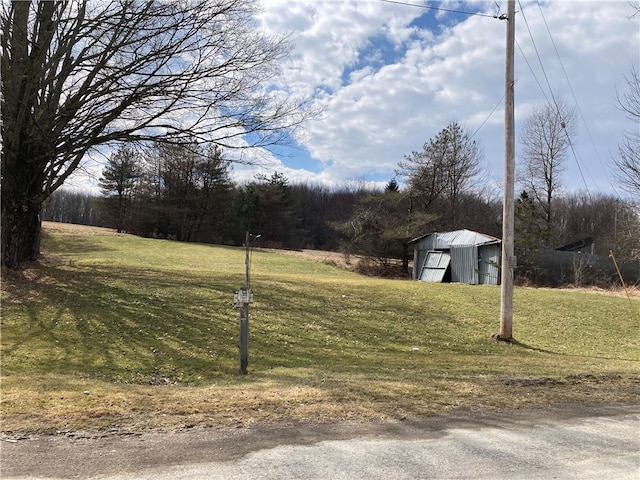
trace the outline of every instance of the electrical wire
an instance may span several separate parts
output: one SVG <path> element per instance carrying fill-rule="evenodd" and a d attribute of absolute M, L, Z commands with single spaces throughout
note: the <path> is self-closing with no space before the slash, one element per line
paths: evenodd
<path fill-rule="evenodd" d="M 475 12 L 469 12 L 430 6 L 428 5 L 421 5 L 405 2 L 394 0 L 380 0 L 381 2 L 386 3 L 408 6 L 426 9 L 467 15 L 472 16 L 477 16 L 502 20 L 506 20 L 506 15 L 501 14 L 499 3 L 495 2 L 499 13 L 495 15 L 484 14 Z M 471 136 L 470 139 L 473 139 L 475 135 L 479 132 L 493 114 L 504 99 L 505 95 L 504 93 L 501 98 L 494 106 L 494 107 L 484 120 Z"/>
<path fill-rule="evenodd" d="M 484 120 L 473 133 L 470 137 L 470 140 L 474 138 L 476 134 L 480 131 L 497 109 L 502 103 L 506 95 L 506 91 L 497 103 L 495 103 L 493 108 L 491 111 Z"/>
<path fill-rule="evenodd" d="M 531 40 L 542 71 L 544 77 L 546 81 L 553 103 L 557 106 L 557 104 L 550 82 L 543 64 L 541 56 L 534 39 L 528 22 L 521 4 L 520 0 L 518 0 L 518 5 L 519 3 L 521 13 Z"/>
<path fill-rule="evenodd" d="M 539 0 L 537 4 L 540 10 L 541 15 L 566 79 L 578 112 L 586 129 L 588 136 L 593 147 L 599 162 L 602 166 L 603 163 L 585 119 L 583 112 L 580 108 L 574 91 L 556 45 L 543 12 Z M 491 15 L 475 12 L 470 12 L 431 6 L 429 5 L 422 5 L 396 0 L 378 0 L 384 3 L 394 4 L 444 12 L 498 19 L 505 20 L 506 16 L 500 13 L 500 5 L 495 1 L 499 13 L 495 15 Z M 518 0 L 519 7 L 535 51 L 552 100 L 551 101 L 556 108 L 560 117 L 561 115 L 560 109 L 544 66 L 543 62 L 527 20 L 520 0 Z M 591 194 L 588 187 L 581 164 L 582 160 L 579 157 L 576 151 L 569 135 L 565 130 L 568 142 L 580 174 L 582 181 L 589 196 L 591 199 Z M 549 98 L 531 66 L 518 42 L 516 41 L 519 50 L 541 91 L 546 101 L 549 102 Z M 472 139 L 487 122 L 504 99 L 504 95 L 493 109 L 471 136 Z M 589 172 L 585 164 L 585 168 L 593 181 L 593 177 Z M 609 179 L 610 185 L 616 190 L 614 186 Z"/>
<path fill-rule="evenodd" d="M 520 10 L 535 51 L 544 77 L 552 99 L 552 102 L 556 109 L 561 121 L 564 123 L 558 102 L 553 92 L 549 78 L 544 67 L 540 53 L 538 49 L 522 6 L 520 0 L 518 0 Z M 563 128 L 566 137 L 583 183 L 590 200 L 591 198 L 591 194 L 588 187 L 579 158 L 573 145 L 573 143 L 567 131 Z M 544 97 L 549 101 L 539 82 L 537 83 L 541 88 Z M 548 33 L 550 33 L 547 26 Z"/>
<path fill-rule="evenodd" d="M 592 146 L 598 160 L 604 171 L 606 171 L 606 169 L 596 145 L 579 103 L 563 62 L 556 44 L 547 22 L 540 2 L 538 0 L 537 4 L 546 29 L 552 44 L 566 80 L 573 99 Z M 615 192 L 615 187 L 608 177 L 609 183 Z"/>
<path fill-rule="evenodd" d="M 581 177 L 584 185 L 585 185 L 585 188 L 590 200 L 593 201 L 592 197 L 586 182 L 580 163 L 582 162 L 580 161 L 578 156 L 574 148 L 573 143 L 569 135 L 565 130 L 566 137 L 575 160 Z"/>
<path fill-rule="evenodd" d="M 491 15 L 474 12 L 469 12 L 449 9 L 427 5 L 422 5 L 411 3 L 393 0 L 378 0 L 384 3 L 394 4 L 419 8 L 431 10 L 442 11 L 450 13 L 454 13 L 472 16 L 478 16 L 492 18 L 498 18 L 497 16 Z"/>
<path fill-rule="evenodd" d="M 520 43 L 516 40 L 515 42 L 522 57 L 529 69 L 535 81 L 540 89 L 542 94 L 547 102 L 549 102 L 549 100 L 536 74 L 528 60 L 523 50 L 520 45 Z"/>

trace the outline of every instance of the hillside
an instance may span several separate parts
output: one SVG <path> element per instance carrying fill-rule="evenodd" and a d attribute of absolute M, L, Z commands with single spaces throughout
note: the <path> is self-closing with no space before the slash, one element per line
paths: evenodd
<path fill-rule="evenodd" d="M 19 273 L 2 272 L 2 427 L 4 432 L 31 431 L 173 428 L 210 425 L 244 425 L 257 422 L 362 420 L 415 417 L 464 409 L 542 406 L 572 403 L 637 403 L 640 383 L 640 335 L 626 298 L 587 292 L 517 288 L 515 293 L 514 344 L 495 343 L 490 335 L 498 330 L 499 287 L 425 283 L 364 277 L 334 266 L 285 253 L 255 249 L 251 257 L 251 280 L 256 299 L 251 308 L 249 376 L 238 375 L 238 311 L 233 306 L 233 292 L 244 283 L 245 249 L 137 238 L 99 229 L 46 224 L 45 260 Z"/>

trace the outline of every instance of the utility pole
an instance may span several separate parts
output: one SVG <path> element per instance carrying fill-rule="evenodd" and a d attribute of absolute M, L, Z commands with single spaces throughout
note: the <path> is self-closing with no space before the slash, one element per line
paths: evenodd
<path fill-rule="evenodd" d="M 249 231 L 246 232 L 245 247 L 246 251 L 245 258 L 245 285 L 235 292 L 234 305 L 236 308 L 240 308 L 240 322 L 239 345 L 239 373 L 244 375 L 247 374 L 249 350 L 248 346 L 249 334 L 249 305 L 253 300 L 253 293 L 250 288 L 250 236 Z"/>
<path fill-rule="evenodd" d="M 500 324 L 500 332 L 497 337 L 498 340 L 510 342 L 512 338 L 513 294 L 514 270 L 516 266 L 516 258 L 514 252 L 514 232 L 515 190 L 514 186 L 515 174 L 515 157 L 514 82 L 515 6 L 515 0 L 508 0 L 508 9 L 506 19 L 507 26 L 506 49 L 505 98 L 505 123 L 504 132 L 505 138 L 503 218 L 501 299 Z"/>

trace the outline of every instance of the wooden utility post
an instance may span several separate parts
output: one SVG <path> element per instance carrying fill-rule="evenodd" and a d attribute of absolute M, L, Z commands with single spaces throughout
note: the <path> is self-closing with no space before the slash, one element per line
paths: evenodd
<path fill-rule="evenodd" d="M 516 266 L 516 258 L 514 252 L 514 214 L 515 190 L 514 186 L 515 174 L 515 132 L 514 109 L 515 100 L 514 89 L 514 56 L 515 34 L 515 0 L 508 0 L 507 19 L 505 93 L 505 125 L 504 129 L 505 141 L 504 174 L 503 225 L 502 254 L 501 304 L 499 340 L 512 341 L 513 294 L 514 270 Z"/>
<path fill-rule="evenodd" d="M 247 230 L 245 242 L 246 251 L 245 258 L 245 285 L 235 292 L 235 300 L 234 305 L 240 309 L 240 323 L 239 346 L 239 373 L 244 375 L 247 374 L 249 351 L 248 345 L 249 343 L 249 305 L 253 300 L 253 293 L 250 288 L 250 234 Z"/>
<path fill-rule="evenodd" d="M 244 375 L 247 374 L 248 362 L 248 354 L 249 356 L 248 347 L 249 325 L 249 302 L 243 302 L 240 308 L 240 324 L 239 347 L 239 372 Z"/>

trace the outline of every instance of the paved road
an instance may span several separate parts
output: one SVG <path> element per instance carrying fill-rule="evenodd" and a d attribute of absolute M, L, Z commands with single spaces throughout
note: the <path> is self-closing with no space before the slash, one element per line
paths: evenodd
<path fill-rule="evenodd" d="M 2 443 L 3 478 L 98 478 L 102 480 L 289 479 L 524 479 L 640 480 L 640 406 L 598 411 L 599 415 L 562 411 L 504 412 L 499 416 L 474 415 L 372 425 L 358 424 L 311 427 L 277 427 L 206 432 L 202 431 L 165 435 L 99 439 L 89 438 L 35 439 Z M 39 453 L 40 458 L 30 467 L 19 464 Z"/>

